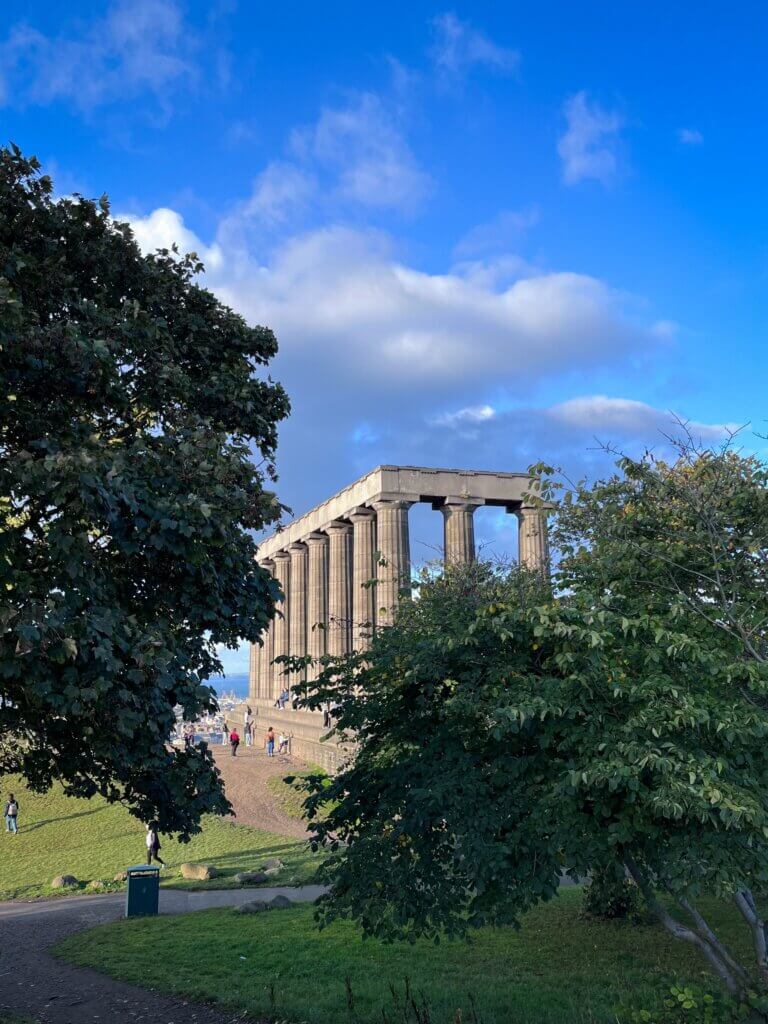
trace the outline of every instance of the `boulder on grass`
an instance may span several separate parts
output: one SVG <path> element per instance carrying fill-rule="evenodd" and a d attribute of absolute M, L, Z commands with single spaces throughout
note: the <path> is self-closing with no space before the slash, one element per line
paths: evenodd
<path fill-rule="evenodd" d="M 127 873 L 123 871 L 124 872 L 119 872 L 114 876 L 113 881 L 119 883 L 127 881 Z"/>
<path fill-rule="evenodd" d="M 264 875 L 269 879 L 279 876 L 283 871 L 279 868 L 268 868 L 264 870 Z"/>
<path fill-rule="evenodd" d="M 234 876 L 234 881 L 238 884 L 244 885 L 253 884 L 259 884 L 267 881 L 268 875 L 262 871 L 245 871 L 239 873 Z"/>
<path fill-rule="evenodd" d="M 51 888 L 62 888 L 76 886 L 79 884 L 78 879 L 74 876 L 67 874 L 55 876 L 51 883 Z"/>
<path fill-rule="evenodd" d="M 181 865 L 181 873 L 183 878 L 191 880 L 206 881 L 210 880 L 218 876 L 218 871 L 213 865 L 185 863 Z"/>
<path fill-rule="evenodd" d="M 241 914 L 253 914 L 263 912 L 271 909 L 270 903 L 262 900 L 256 900 L 241 905 L 235 909 L 235 912 Z"/>
<path fill-rule="evenodd" d="M 275 874 L 284 868 L 284 862 L 278 858 L 268 858 L 262 866 L 262 870 L 267 871 L 273 871 Z"/>
<path fill-rule="evenodd" d="M 259 913 L 275 909 L 283 909 L 291 906 L 293 901 L 282 895 L 278 895 L 269 901 L 259 900 L 248 902 L 234 909 L 236 913 L 247 914 L 252 914 Z"/>
<path fill-rule="evenodd" d="M 87 886 L 88 889 L 94 891 L 99 891 L 105 889 L 106 883 L 102 880 L 98 879 L 90 880 Z"/>

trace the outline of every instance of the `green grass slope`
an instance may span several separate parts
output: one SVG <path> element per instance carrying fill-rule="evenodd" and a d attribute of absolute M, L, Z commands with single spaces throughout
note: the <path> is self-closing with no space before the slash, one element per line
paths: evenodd
<path fill-rule="evenodd" d="M 562 890 L 556 900 L 527 914 L 521 930 L 486 928 L 470 942 L 386 945 L 362 938 L 352 925 L 344 921 L 320 932 L 314 926 L 309 905 L 249 916 L 222 909 L 178 917 L 129 920 L 72 936 L 56 948 L 56 953 L 76 963 L 95 967 L 121 979 L 199 1000 L 216 1000 L 232 1009 L 293 1024 L 367 1024 L 415 1019 L 396 1012 L 390 985 L 402 994 L 406 977 L 420 1000 L 425 997 L 431 1008 L 430 1024 L 444 1024 L 479 1019 L 484 1024 L 616 1024 L 615 1006 L 631 997 L 635 1006 L 652 1009 L 660 1004 L 671 971 L 709 986 L 714 983 L 693 949 L 671 938 L 659 926 L 589 921 L 581 917 L 581 889 Z M 730 908 L 710 902 L 705 911 L 735 949 L 742 951 L 742 930 Z M 354 1012 L 349 1012 L 346 978 L 351 984 Z"/>
<path fill-rule="evenodd" d="M 71 874 L 84 883 L 96 879 L 110 883 L 116 873 L 145 860 L 144 827 L 121 806 L 108 804 L 101 798 L 85 800 L 66 797 L 58 786 L 42 796 L 29 792 L 17 778 L 7 776 L 0 779 L 0 796 L 14 791 L 20 805 L 18 836 L 0 831 L 0 900 L 23 899 L 62 894 L 63 890 L 51 890 L 48 885 L 57 874 Z M 310 879 L 316 861 L 304 843 L 209 816 L 203 823 L 203 831 L 186 845 L 162 836 L 161 856 L 170 867 L 162 876 L 163 886 L 191 888 L 232 887 L 234 873 L 258 867 L 265 858 L 278 857 L 285 862 L 285 869 L 272 884 L 302 884 Z M 213 864 L 221 871 L 221 877 L 206 883 L 190 882 L 181 878 L 179 867 L 184 862 L 201 862 Z"/>

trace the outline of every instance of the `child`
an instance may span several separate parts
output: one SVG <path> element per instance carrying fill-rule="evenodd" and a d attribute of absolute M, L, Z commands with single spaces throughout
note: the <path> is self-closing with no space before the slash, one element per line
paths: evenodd
<path fill-rule="evenodd" d="M 235 727 L 233 727 L 230 733 L 229 742 L 230 740 L 231 752 L 232 756 L 235 757 L 240 741 L 239 735 Z"/>
<path fill-rule="evenodd" d="M 288 739 L 282 732 L 279 734 L 278 747 L 278 754 L 288 753 Z"/>

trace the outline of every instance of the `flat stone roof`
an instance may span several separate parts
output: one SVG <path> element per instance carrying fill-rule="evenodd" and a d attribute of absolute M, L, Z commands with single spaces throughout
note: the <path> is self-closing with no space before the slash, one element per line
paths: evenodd
<path fill-rule="evenodd" d="M 304 541 L 312 532 L 321 530 L 334 520 L 345 519 L 357 508 L 368 506 L 379 500 L 403 500 L 429 503 L 438 506 L 448 499 L 466 501 L 473 504 L 505 507 L 512 513 L 523 503 L 524 497 L 531 489 L 533 480 L 528 473 L 512 473 L 405 466 L 381 465 L 274 533 L 258 545 L 258 560 L 267 559 L 295 542 Z"/>

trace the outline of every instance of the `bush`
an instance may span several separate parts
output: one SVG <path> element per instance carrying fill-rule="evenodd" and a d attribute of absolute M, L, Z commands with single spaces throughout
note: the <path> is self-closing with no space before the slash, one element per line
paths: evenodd
<path fill-rule="evenodd" d="M 583 910 L 585 915 L 592 918 L 613 919 L 630 919 L 636 922 L 643 916 L 643 902 L 637 886 L 625 877 L 621 868 L 612 866 L 594 871 L 590 884 L 584 889 Z"/>

